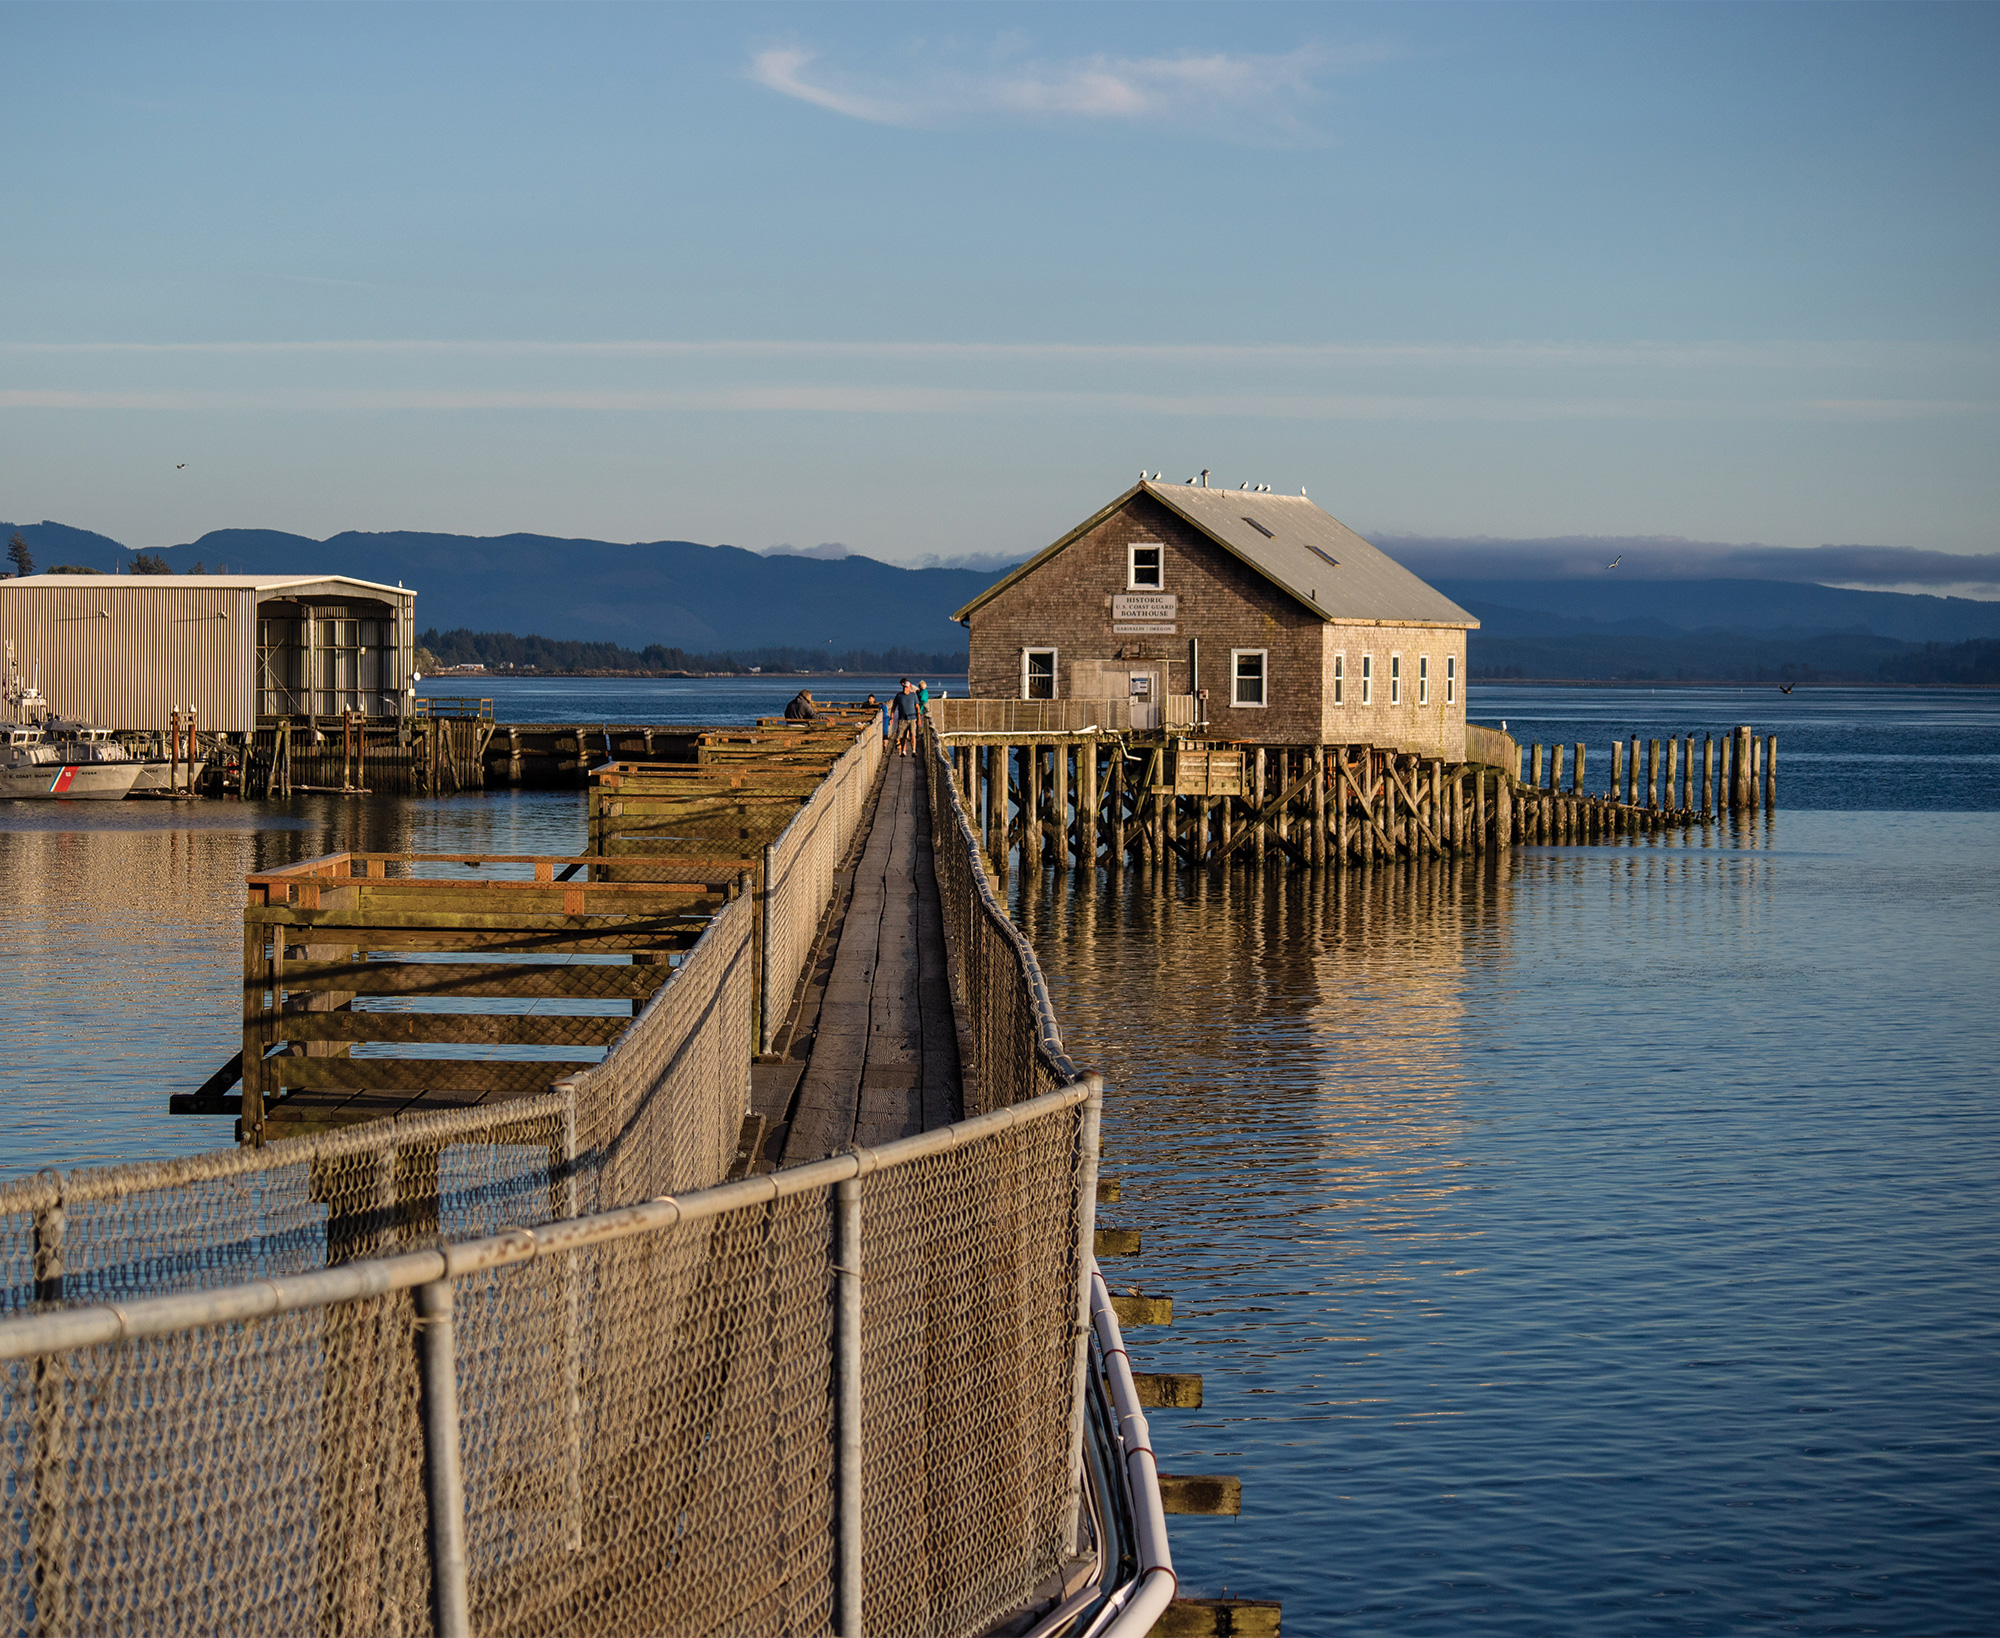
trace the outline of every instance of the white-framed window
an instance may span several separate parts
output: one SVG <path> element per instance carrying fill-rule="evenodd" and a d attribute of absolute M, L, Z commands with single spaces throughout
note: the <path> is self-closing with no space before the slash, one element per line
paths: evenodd
<path fill-rule="evenodd" d="M 1364 654 L 1361 658 L 1360 686 L 1361 692 L 1360 703 L 1365 706 L 1372 704 L 1372 688 L 1373 676 L 1372 655 Z"/>
<path fill-rule="evenodd" d="M 1456 683 L 1457 667 L 1456 656 L 1447 656 L 1445 675 L 1445 704 L 1450 705 L 1456 703 Z"/>
<path fill-rule="evenodd" d="M 1332 684 L 1333 704 L 1339 705 L 1344 703 L 1344 654 L 1337 653 L 1333 656 L 1332 671 Z"/>
<path fill-rule="evenodd" d="M 1022 653 L 1021 697 L 1025 699 L 1053 699 L 1057 697 L 1057 650 L 1053 648 L 1025 648 Z"/>
<path fill-rule="evenodd" d="M 1420 654 L 1418 662 L 1418 706 L 1426 706 L 1429 702 L 1429 656 Z"/>
<path fill-rule="evenodd" d="M 1158 590 L 1163 588 L 1163 545 L 1158 542 L 1141 541 L 1130 544 L 1128 551 L 1128 590 Z"/>
<path fill-rule="evenodd" d="M 1390 657 L 1389 677 L 1390 693 L 1390 705 L 1400 704 L 1401 666 L 1401 656 L 1393 653 Z"/>
<path fill-rule="evenodd" d="M 1234 649 L 1232 653 L 1232 704 L 1237 707 L 1261 708 L 1268 704 L 1268 651 L 1264 649 Z"/>

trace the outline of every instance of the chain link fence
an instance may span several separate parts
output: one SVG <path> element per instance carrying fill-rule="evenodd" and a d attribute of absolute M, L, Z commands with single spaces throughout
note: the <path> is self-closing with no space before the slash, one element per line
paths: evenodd
<path fill-rule="evenodd" d="M 984 863 L 976 826 L 967 810 L 947 752 L 933 723 L 924 725 L 924 767 L 931 807 L 936 870 L 956 989 L 966 998 L 968 1039 L 964 1044 L 964 1110 L 971 1115 L 1041 1094 L 1072 1079 L 1078 1072 L 1064 1052 L 1040 969 L 1029 944 L 998 901 Z"/>
<path fill-rule="evenodd" d="M 17 1544 L 3 1575 L 13 1630 L 51 1638 L 103 1634 L 709 1634 L 840 1633 L 970 1638 L 1059 1587 L 1077 1552 L 1089 1218 L 1100 1090 L 1094 1079 L 975 1121 L 770 1176 L 423 1251 L 388 1253 L 321 1270 L 99 1306 L 63 1307 L 0 1321 L 0 1459 Z"/>

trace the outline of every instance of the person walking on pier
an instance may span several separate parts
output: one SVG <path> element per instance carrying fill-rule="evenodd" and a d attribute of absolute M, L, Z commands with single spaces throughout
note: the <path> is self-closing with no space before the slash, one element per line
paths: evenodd
<path fill-rule="evenodd" d="M 916 687 L 905 677 L 901 682 L 901 690 L 895 697 L 893 703 L 896 721 L 896 752 L 901 755 L 914 755 L 917 741 L 917 725 L 922 706 Z"/>

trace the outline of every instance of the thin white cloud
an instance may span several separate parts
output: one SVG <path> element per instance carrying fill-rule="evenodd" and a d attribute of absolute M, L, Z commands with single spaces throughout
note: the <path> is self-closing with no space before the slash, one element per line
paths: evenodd
<path fill-rule="evenodd" d="M 1533 341 L 1487 343 L 1405 342 L 1245 344 L 867 341 L 823 341 L 755 338 L 697 341 L 634 338 L 576 341 L 388 338 L 302 340 L 0 342 L 0 352 L 27 355 L 400 355 L 479 358 L 739 358 L 932 362 L 1031 362 L 1092 364 L 1247 365 L 1261 368 L 1389 365 L 1423 367 L 1708 369 L 1713 368 L 1798 369 L 1993 364 L 2000 356 L 1992 347 L 1886 343 L 1587 342 Z"/>
<path fill-rule="evenodd" d="M 520 411 L 709 413 L 734 412 L 849 414 L 1119 415 L 1229 419 L 1412 421 L 1699 420 L 1899 420 L 1993 415 L 2000 403 L 1975 400 L 1846 400 L 1834 407 L 1813 401 L 1447 395 L 1165 394 L 895 386 L 778 385 L 686 390 L 510 389 L 268 389 L 154 390 L 25 388 L 0 390 L 0 409 L 187 412 L 387 412 Z"/>
<path fill-rule="evenodd" d="M 1334 50 L 1316 43 L 1275 55 L 1207 52 L 1124 57 L 1101 54 L 1059 60 L 1026 60 L 1002 50 L 971 66 L 934 58 L 916 60 L 899 76 L 857 74 L 824 65 L 817 51 L 791 43 L 753 53 L 748 75 L 766 88 L 859 121 L 893 126 L 932 127 L 1009 120 L 1210 125 L 1242 135 L 1302 137 L 1304 110 L 1320 96 L 1322 80 L 1384 59 L 1389 53 L 1377 45 Z"/>

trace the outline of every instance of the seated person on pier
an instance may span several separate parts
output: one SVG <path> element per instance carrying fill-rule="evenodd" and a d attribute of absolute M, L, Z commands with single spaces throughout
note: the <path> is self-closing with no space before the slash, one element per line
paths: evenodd
<path fill-rule="evenodd" d="M 819 713 L 809 689 L 803 689 L 785 706 L 784 713 L 785 719 L 810 721 L 817 720 Z"/>

